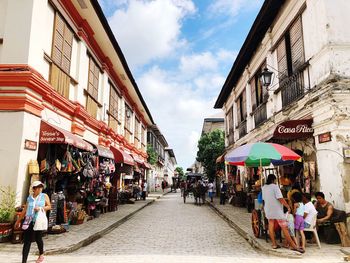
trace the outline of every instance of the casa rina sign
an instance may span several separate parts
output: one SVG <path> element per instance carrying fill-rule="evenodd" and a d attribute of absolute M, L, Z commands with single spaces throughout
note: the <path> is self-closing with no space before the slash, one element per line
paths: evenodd
<path fill-rule="evenodd" d="M 282 123 L 277 126 L 274 132 L 273 138 L 282 139 L 292 139 L 303 138 L 313 136 L 314 131 L 312 127 L 312 119 L 308 119 L 304 120 L 295 120 L 287 121 Z"/>

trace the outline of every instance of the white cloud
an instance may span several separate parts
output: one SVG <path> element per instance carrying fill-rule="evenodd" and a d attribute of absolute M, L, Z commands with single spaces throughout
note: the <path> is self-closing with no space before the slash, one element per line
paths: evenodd
<path fill-rule="evenodd" d="M 222 55 L 209 53 L 201 54 L 192 54 L 188 57 L 184 56 L 181 59 L 177 68 L 168 71 L 155 67 L 142 74 L 137 80 L 139 86 L 156 122 L 164 134 L 168 142 L 170 147 L 174 148 L 177 160 L 181 166 L 190 166 L 195 160 L 197 150 L 197 144 L 201 131 L 204 118 L 213 115 L 219 111 L 213 109 L 216 98 L 226 78 L 220 73 L 220 69 L 223 63 L 232 64 L 232 60 L 225 61 L 221 61 Z M 194 78 L 189 77 L 198 70 L 202 72 Z M 216 67 L 207 67 L 203 61 L 209 62 Z M 188 62 L 194 59 L 197 63 L 197 67 Z M 221 54 L 232 54 L 223 50 L 222 49 Z M 187 72 L 184 68 L 190 69 Z M 203 58 L 202 62 L 199 58 Z"/>
<path fill-rule="evenodd" d="M 210 14 L 215 16 L 224 15 L 228 15 L 234 17 L 236 17 L 241 11 L 245 10 L 249 10 L 254 8 L 260 7 L 263 0 L 217 0 L 212 4 L 208 7 Z"/>
<path fill-rule="evenodd" d="M 114 33 L 129 63 L 132 68 L 138 66 L 143 65 L 155 59 L 170 56 L 173 51 L 186 44 L 186 41 L 180 37 L 182 20 L 185 16 L 195 12 L 195 7 L 191 0 L 157 0 L 151 1 L 129 0 L 124 7 L 116 10 L 113 15 L 109 18 L 109 22 Z"/>

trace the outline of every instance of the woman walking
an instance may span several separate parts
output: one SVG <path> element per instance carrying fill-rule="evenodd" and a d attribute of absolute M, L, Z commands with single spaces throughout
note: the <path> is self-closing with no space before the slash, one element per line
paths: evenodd
<path fill-rule="evenodd" d="M 30 249 L 31 245 L 32 238 L 34 237 L 38 247 L 39 251 L 39 256 L 36 262 L 39 263 L 44 261 L 44 246 L 42 238 L 42 231 L 38 231 L 34 230 L 35 222 L 38 216 L 38 212 L 41 210 L 45 211 L 45 212 L 50 210 L 51 206 L 49 198 L 47 194 L 42 193 L 43 187 L 44 187 L 43 183 L 39 181 L 36 181 L 32 183 L 33 194 L 28 196 L 26 204 L 21 214 L 16 223 L 16 228 L 21 228 L 21 222 L 24 217 L 25 219 L 22 228 L 24 230 L 24 241 L 22 255 L 22 263 L 26 263 Z"/>

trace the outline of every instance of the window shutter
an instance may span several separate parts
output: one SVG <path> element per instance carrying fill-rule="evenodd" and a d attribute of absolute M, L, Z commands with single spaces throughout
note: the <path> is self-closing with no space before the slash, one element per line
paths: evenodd
<path fill-rule="evenodd" d="M 304 54 L 303 38 L 302 33 L 302 24 L 300 16 L 293 24 L 290 29 L 290 36 L 291 48 L 292 62 L 293 72 L 305 62 Z"/>
<path fill-rule="evenodd" d="M 257 105 L 256 92 L 255 81 L 255 77 L 253 77 L 250 82 L 251 94 L 251 98 L 252 108 L 253 112 L 255 110 Z"/>
<path fill-rule="evenodd" d="M 241 116 L 241 102 L 240 97 L 237 101 L 237 116 L 238 124 L 242 121 Z"/>
<path fill-rule="evenodd" d="M 73 39 L 73 33 L 59 13 L 56 13 L 55 17 L 54 34 L 53 42 L 52 57 L 53 61 L 67 73 L 70 74 L 70 69 L 72 49 Z"/>
<path fill-rule="evenodd" d="M 279 79 L 281 80 L 286 77 L 288 76 L 287 56 L 286 51 L 286 45 L 284 37 L 280 42 L 277 47 L 277 58 L 279 75 Z"/>
<path fill-rule="evenodd" d="M 246 112 L 247 114 L 246 107 L 246 93 L 247 92 L 243 91 L 242 96 L 242 113 L 243 119 L 242 121 L 246 119 Z"/>
<path fill-rule="evenodd" d="M 98 67 L 92 58 L 90 56 L 89 67 L 88 86 L 87 90 L 90 95 L 97 101 L 98 99 L 98 95 L 99 77 L 99 69 Z"/>

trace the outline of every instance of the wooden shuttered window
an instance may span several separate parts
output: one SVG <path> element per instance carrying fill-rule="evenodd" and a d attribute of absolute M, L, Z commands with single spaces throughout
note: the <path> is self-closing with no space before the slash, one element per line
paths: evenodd
<path fill-rule="evenodd" d="M 70 73 L 71 57 L 72 53 L 73 37 L 73 33 L 69 27 L 60 14 L 56 12 L 55 18 L 54 33 L 53 45 L 52 52 L 52 60 L 61 68 L 68 74 Z"/>
<path fill-rule="evenodd" d="M 51 58 L 52 60 L 50 71 L 50 75 L 49 79 L 50 83 L 55 90 L 64 97 L 69 98 L 69 91 L 70 83 L 71 79 L 69 75 L 70 71 L 72 50 L 73 38 L 73 33 L 65 21 L 60 14 L 56 12 L 55 16 L 53 42 Z"/>
<path fill-rule="evenodd" d="M 277 47 L 277 55 L 278 71 L 278 76 L 280 80 L 288 76 L 288 67 L 286 47 L 286 42 L 284 37 L 280 42 Z"/>
<path fill-rule="evenodd" d="M 97 117 L 98 105 L 96 101 L 92 98 L 89 96 L 87 96 L 87 98 L 86 109 L 89 114 L 95 118 Z"/>
<path fill-rule="evenodd" d="M 234 126 L 233 113 L 233 104 L 230 108 L 230 109 L 227 115 L 228 134 L 232 133 L 234 129 L 233 124 Z"/>
<path fill-rule="evenodd" d="M 110 89 L 109 108 L 109 127 L 113 129 L 113 130 L 117 130 L 118 126 L 119 118 L 119 99 L 120 97 L 113 85 L 110 85 Z"/>
<path fill-rule="evenodd" d="M 277 58 L 279 75 L 279 79 L 282 80 L 282 79 L 292 75 L 297 72 L 300 67 L 304 64 L 305 60 L 304 51 L 304 47 L 302 29 L 302 21 L 300 15 L 293 23 L 289 29 L 285 34 L 279 43 L 276 49 L 277 53 Z"/>
<path fill-rule="evenodd" d="M 246 118 L 247 111 L 246 110 L 246 93 L 244 90 L 239 97 L 237 101 L 237 110 L 238 124 L 244 121 Z"/>
<path fill-rule="evenodd" d="M 256 86 L 256 82 L 255 84 L 256 80 L 255 77 L 253 77 L 250 82 L 251 94 L 251 98 L 252 110 L 254 111 L 256 109 L 257 105 L 257 99 Z"/>
<path fill-rule="evenodd" d="M 87 89 L 87 101 L 86 108 L 89 113 L 95 118 L 97 117 L 97 112 L 99 107 L 98 102 L 99 74 L 100 70 L 94 60 L 90 57 L 89 60 L 88 84 Z"/>
<path fill-rule="evenodd" d="M 50 79 L 50 83 L 54 88 L 57 92 L 66 98 L 70 98 L 69 97 L 70 77 L 65 73 L 58 67 L 54 64 L 51 64 Z"/>
<path fill-rule="evenodd" d="M 98 94 L 99 74 L 100 70 L 96 63 L 95 62 L 91 56 L 89 59 L 89 68 L 88 81 L 88 85 L 87 90 L 90 96 L 92 96 L 97 102 L 98 100 Z"/>
<path fill-rule="evenodd" d="M 303 64 L 305 60 L 304 55 L 304 50 L 303 39 L 302 28 L 301 17 L 298 17 L 297 19 L 292 25 L 290 29 L 290 38 L 291 52 L 293 71 L 294 72 Z"/>
<path fill-rule="evenodd" d="M 144 148 L 145 148 L 145 137 L 146 129 L 142 124 L 141 131 L 141 147 Z"/>
<path fill-rule="evenodd" d="M 125 124 L 125 128 L 129 130 L 130 132 L 131 130 L 131 119 L 132 111 L 130 107 L 126 104 L 125 105 L 125 116 L 124 114 L 125 118 L 124 117 Z"/>

